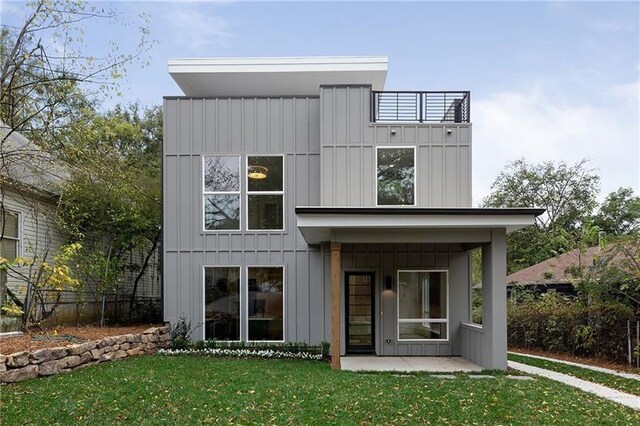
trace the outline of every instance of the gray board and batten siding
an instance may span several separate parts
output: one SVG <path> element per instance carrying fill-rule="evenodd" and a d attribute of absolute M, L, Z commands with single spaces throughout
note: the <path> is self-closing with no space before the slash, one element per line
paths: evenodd
<path fill-rule="evenodd" d="M 319 96 L 259 98 L 207 98 L 165 97 L 164 102 L 163 186 L 163 238 L 164 320 L 174 324 L 182 314 L 196 326 L 193 336 L 196 340 L 203 338 L 204 303 L 203 296 L 203 266 L 239 266 L 243 281 L 247 266 L 284 266 L 284 340 L 305 341 L 316 344 L 331 338 L 331 313 L 329 252 L 326 246 L 309 246 L 296 227 L 295 206 L 376 206 L 376 146 L 416 146 L 416 207 L 469 207 L 471 203 L 471 124 L 370 123 L 370 86 L 322 86 Z M 380 355 L 448 355 L 461 353 L 457 330 L 460 323 L 469 321 L 469 298 L 468 289 L 469 257 L 459 244 L 344 244 L 343 270 L 368 270 L 376 272 L 376 353 Z M 240 155 L 243 166 L 247 155 L 255 154 L 284 155 L 284 231 L 246 231 L 245 180 L 241 178 L 241 231 L 202 231 L 202 155 Z M 449 270 L 449 341 L 397 342 L 395 297 L 381 287 L 386 274 L 395 277 L 397 268 Z M 241 335 L 247 336 L 247 321 L 241 321 Z M 242 287 L 241 300 L 246 300 L 246 286 Z"/>
<path fill-rule="evenodd" d="M 243 278 L 246 265 L 284 266 L 285 298 L 285 340 L 319 342 L 327 338 L 328 332 L 317 326 L 324 321 L 326 290 L 321 282 L 322 260 L 318 248 L 310 248 L 297 230 L 295 220 L 295 205 L 318 205 L 320 201 L 320 153 L 319 100 L 318 96 L 297 98 L 206 99 L 164 98 L 165 124 L 163 156 L 164 224 L 164 319 L 173 323 L 183 314 L 198 326 L 194 333 L 196 339 L 203 338 L 203 265 L 240 266 Z M 284 155 L 284 231 L 246 231 L 245 196 L 241 197 L 241 231 L 202 231 L 202 155 L 241 155 L 241 165 L 247 155 L 254 154 Z M 245 193 L 245 180 L 240 178 L 241 194 Z M 246 335 L 245 323 L 241 322 L 241 334 Z"/>
<path fill-rule="evenodd" d="M 320 86 L 320 123 L 322 176 L 321 199 L 322 206 L 376 206 L 376 147 L 395 146 L 416 147 L 416 183 L 417 191 L 416 207 L 471 207 L 471 123 L 371 123 L 371 90 L 369 86 Z"/>

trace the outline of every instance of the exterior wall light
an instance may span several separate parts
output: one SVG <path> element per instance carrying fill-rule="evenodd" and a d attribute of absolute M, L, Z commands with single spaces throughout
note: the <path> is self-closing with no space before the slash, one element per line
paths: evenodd
<path fill-rule="evenodd" d="M 267 178 L 268 169 L 266 167 L 262 166 L 249 166 L 248 169 L 248 173 L 247 175 L 249 178 L 258 180 Z"/>
<path fill-rule="evenodd" d="M 393 284 L 393 280 L 391 276 L 387 275 L 386 277 L 385 275 L 385 290 L 392 290 Z"/>

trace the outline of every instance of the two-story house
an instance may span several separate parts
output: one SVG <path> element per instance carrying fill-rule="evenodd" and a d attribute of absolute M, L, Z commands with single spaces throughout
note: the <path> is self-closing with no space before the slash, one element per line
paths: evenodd
<path fill-rule="evenodd" d="M 506 369 L 506 233 L 533 224 L 539 209 L 483 209 L 471 207 L 472 167 L 471 109 L 470 92 L 386 92 L 387 57 L 307 57 L 303 58 L 245 58 L 181 59 L 169 61 L 169 72 L 186 96 L 164 97 L 163 201 L 164 209 L 163 269 L 165 321 L 173 323 L 182 315 L 198 325 L 193 339 L 283 342 L 287 341 L 332 342 L 332 366 L 340 369 L 340 357 L 359 352 L 380 355 L 461 356 L 485 368 Z M 483 325 L 471 324 L 471 250 L 481 248 L 483 256 Z"/>

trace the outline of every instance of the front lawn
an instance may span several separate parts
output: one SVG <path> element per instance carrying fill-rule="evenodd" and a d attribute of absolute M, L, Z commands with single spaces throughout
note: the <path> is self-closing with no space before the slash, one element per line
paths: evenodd
<path fill-rule="evenodd" d="M 508 359 L 514 361 L 533 366 L 570 375 L 581 379 L 596 383 L 631 394 L 640 396 L 640 381 L 632 379 L 601 372 L 551 361 L 549 361 L 518 354 L 508 354 Z"/>
<path fill-rule="evenodd" d="M 640 413 L 633 410 L 540 377 L 533 381 L 521 381 L 508 378 L 502 373 L 493 373 L 496 378 L 482 379 L 459 373 L 455 379 L 437 379 L 428 374 L 356 373 L 331 371 L 328 364 L 315 361 L 285 360 L 243 360 L 214 358 L 146 356 L 102 364 L 67 374 L 1 387 L 2 425 L 41 424 L 218 424 L 222 423 L 313 424 L 414 424 L 418 423 L 455 424 L 539 424 L 562 423 L 585 424 L 640 424 Z"/>

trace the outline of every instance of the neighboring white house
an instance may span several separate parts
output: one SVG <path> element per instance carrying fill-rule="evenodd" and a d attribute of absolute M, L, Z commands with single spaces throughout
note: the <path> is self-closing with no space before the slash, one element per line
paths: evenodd
<path fill-rule="evenodd" d="M 56 223 L 58 203 L 64 181 L 71 175 L 69 166 L 56 159 L 19 133 L 2 126 L 0 130 L 0 162 L 0 257 L 10 261 L 18 257 L 51 262 L 66 239 Z M 100 296 L 87 284 L 80 306 L 77 302 L 76 294 L 72 292 L 62 292 L 55 322 L 72 322 L 79 314 L 79 308 L 85 317 L 94 317 L 101 307 Z M 13 302 L 22 309 L 28 287 L 24 275 L 29 276 L 29 267 L 24 267 L 16 273 L 0 272 L 0 307 Z M 140 283 L 136 292 L 137 299 L 159 304 L 161 298 L 160 281 L 156 258 L 152 259 L 147 273 Z M 108 306 L 119 303 L 123 308 L 128 304 L 130 288 L 137 273 L 132 267 L 122 272 L 122 282 L 119 293 L 110 293 L 105 296 L 105 302 Z M 0 320 L 0 333 L 21 328 L 21 319 L 4 314 Z M 143 253 L 128 258 L 129 265 L 142 263 Z"/>
<path fill-rule="evenodd" d="M 34 258 L 50 261 L 58 251 L 64 239 L 55 222 L 56 211 L 61 187 L 68 174 L 67 168 L 18 132 L 12 132 L 6 127 L 0 127 L 0 135 L 2 159 L 0 166 L 0 181 L 2 185 L 0 193 L 0 256 L 11 261 L 17 257 Z M 4 305 L 12 301 L 20 306 L 24 300 L 27 287 L 25 280 L 18 275 L 2 271 L 0 275 L 0 302 Z M 17 319 L 3 315 L 0 331 L 10 331 L 21 324 Z M 24 267 L 19 272 L 28 276 L 30 268 Z"/>

